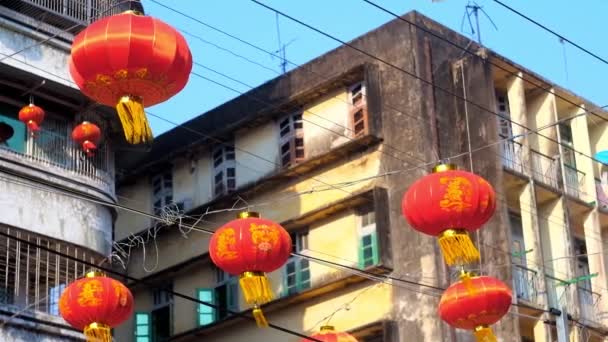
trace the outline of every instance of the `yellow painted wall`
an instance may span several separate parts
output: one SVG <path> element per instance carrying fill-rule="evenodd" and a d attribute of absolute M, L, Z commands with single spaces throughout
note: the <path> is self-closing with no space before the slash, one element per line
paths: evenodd
<path fill-rule="evenodd" d="M 326 152 L 329 148 L 333 148 L 349 141 L 350 133 L 348 94 L 345 88 L 331 93 L 319 100 L 304 107 L 303 115 L 304 139 L 305 149 L 307 158 L 313 157 Z"/>
<path fill-rule="evenodd" d="M 554 94 L 543 92 L 534 96 L 527 96 L 528 122 L 528 127 L 533 130 L 536 130 L 556 121 L 556 103 Z M 558 153 L 558 147 L 554 142 L 536 134 L 530 134 L 529 139 L 531 148 L 544 154 L 552 157 Z M 557 141 L 557 132 L 555 127 L 551 126 L 538 132 Z"/>
<path fill-rule="evenodd" d="M 247 184 L 270 174 L 276 170 L 280 164 L 279 153 L 279 134 L 277 124 L 274 120 L 254 129 L 242 130 L 238 131 L 234 134 L 235 138 L 236 156 L 237 168 L 236 172 L 237 182 L 237 187 Z M 263 156 L 264 160 L 253 155 Z M 251 153 L 243 152 L 247 151 Z"/>
<path fill-rule="evenodd" d="M 152 211 L 152 201 L 151 199 L 152 191 L 148 177 L 143 177 L 134 184 L 122 187 L 117 190 L 118 203 L 122 205 L 149 213 Z M 115 225 L 115 240 L 120 240 L 126 237 L 130 234 L 139 232 L 146 229 L 150 226 L 152 220 L 140 214 L 125 211 L 119 209 L 117 212 L 117 219 Z"/>
<path fill-rule="evenodd" d="M 592 150 L 594 154 L 604 150 L 608 150 L 608 123 L 601 121 L 598 119 L 594 119 L 593 124 L 589 125 L 590 133 L 590 138 Z M 596 178 L 600 178 L 602 170 L 607 171 L 608 167 L 603 166 L 599 163 L 594 163 L 594 174 Z"/>

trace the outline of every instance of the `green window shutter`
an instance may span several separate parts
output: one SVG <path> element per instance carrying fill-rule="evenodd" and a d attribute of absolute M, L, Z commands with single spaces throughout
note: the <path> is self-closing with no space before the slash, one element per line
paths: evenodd
<path fill-rule="evenodd" d="M 297 264 L 297 287 L 298 291 L 302 291 L 306 289 L 310 288 L 311 284 L 310 278 L 310 265 L 308 259 L 300 258 Z"/>
<path fill-rule="evenodd" d="M 285 264 L 284 285 L 284 290 L 283 295 L 288 296 L 297 293 L 297 269 L 296 264 L 297 266 L 296 258 L 292 258 Z"/>
<path fill-rule="evenodd" d="M 214 308 L 199 303 L 197 308 L 198 320 L 198 326 L 202 326 L 210 324 L 216 321 L 216 311 Z M 216 304 L 215 297 L 215 291 L 212 289 L 197 289 L 197 299 L 211 304 Z"/>
<path fill-rule="evenodd" d="M 379 252 L 377 236 L 377 232 L 372 232 L 372 233 L 364 235 L 360 238 L 360 241 L 358 253 L 358 265 L 360 269 L 364 269 L 371 266 L 378 265 L 379 263 Z"/>
<path fill-rule="evenodd" d="M 233 277 L 229 280 L 228 284 L 227 293 L 227 308 L 228 310 L 237 312 L 240 311 L 239 306 L 239 300 L 238 293 L 239 286 L 237 277 Z"/>
<path fill-rule="evenodd" d="M 151 342 L 150 316 L 150 313 L 136 312 L 134 317 L 135 323 L 134 328 L 135 326 L 134 336 L 135 334 L 135 342 Z"/>

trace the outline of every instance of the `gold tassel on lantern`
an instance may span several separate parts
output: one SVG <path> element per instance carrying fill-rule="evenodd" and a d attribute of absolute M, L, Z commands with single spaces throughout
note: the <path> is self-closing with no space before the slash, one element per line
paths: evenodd
<path fill-rule="evenodd" d="M 269 326 L 269 324 L 263 313 L 261 309 L 258 305 L 254 305 L 254 307 L 252 311 L 254 319 L 255 319 L 257 326 L 261 328 L 265 328 Z"/>
<path fill-rule="evenodd" d="M 475 328 L 474 333 L 477 342 L 497 342 L 497 339 L 492 330 L 492 329 L 487 326 L 483 325 L 485 326 L 479 326 Z"/>
<path fill-rule="evenodd" d="M 450 266 L 461 264 L 466 264 L 475 262 L 480 259 L 480 254 L 479 252 L 471 240 L 466 230 L 454 229 L 449 229 L 439 234 L 439 245 L 446 263 Z"/>
<path fill-rule="evenodd" d="M 273 295 L 269 280 L 263 272 L 245 272 L 240 277 L 239 283 L 244 295 L 245 301 L 249 304 L 263 304 L 272 300 L 274 296 Z"/>
<path fill-rule="evenodd" d="M 117 111 L 122 125 L 126 140 L 131 144 L 137 144 L 151 142 L 153 138 L 152 132 L 145 114 L 142 98 L 128 95 L 122 97 L 116 106 Z"/>
<path fill-rule="evenodd" d="M 87 342 L 111 342 L 112 340 L 111 330 L 110 326 L 103 324 L 95 323 L 91 323 L 85 327 L 84 332 L 85 337 Z"/>

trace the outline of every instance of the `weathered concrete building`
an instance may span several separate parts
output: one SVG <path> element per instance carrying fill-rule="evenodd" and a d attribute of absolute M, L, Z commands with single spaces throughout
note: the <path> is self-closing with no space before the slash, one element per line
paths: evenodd
<path fill-rule="evenodd" d="M 606 277 L 603 236 L 608 220 L 607 199 L 594 179 L 602 174 L 601 166 L 573 150 L 590 155 L 608 147 L 608 123 L 588 114 L 556 126 L 557 121 L 579 112 L 578 104 L 606 118 L 606 113 L 592 104 L 414 11 L 404 16 L 424 30 L 397 19 L 350 42 L 383 60 L 373 59 L 344 45 L 158 137 L 148 155 L 123 153 L 116 163 L 128 172 L 119 180 L 117 191 L 122 204 L 175 221 L 165 208 L 180 209 L 183 221 L 213 230 L 234 217 L 234 207 L 249 207 L 282 224 L 291 233 L 295 251 L 333 264 L 293 256 L 282 269 L 270 275 L 278 298 L 264 308 L 270 322 L 299 332 L 312 333 L 331 317 L 331 324 L 358 337 L 360 341 L 471 341 L 470 334 L 456 332 L 441 322 L 436 312 L 440 292 L 427 286 L 446 288 L 454 277 L 445 266 L 434 239 L 412 231 L 401 215 L 401 198 L 407 187 L 430 170 L 436 160 L 447 159 L 486 178 L 497 190 L 499 203 L 495 216 L 475 238 L 482 253 L 481 271 L 513 285 L 515 302 L 510 313 L 494 328 L 501 341 L 555 341 L 557 315 L 549 309 L 568 308 L 572 341 L 599 341 L 606 330 Z M 153 226 L 156 238 L 143 248 L 130 250 L 127 273 L 155 285 L 150 287 L 132 284 L 137 310 L 132 320 L 115 331 L 117 341 L 298 341 L 296 337 L 271 329 L 258 329 L 253 323 L 165 293 L 166 288 L 236 311 L 247 311 L 235 278 L 213 267 L 208 254 L 209 235 L 174 224 L 166 226 L 141 215 L 119 212 L 115 238 L 128 244 L 136 236 L 145 238 Z M 387 275 L 423 285 L 394 281 L 377 283 L 370 274 Z M 465 53 L 444 40 L 469 48 L 474 54 Z M 518 124 L 542 131 L 528 135 Z"/>
<path fill-rule="evenodd" d="M 59 315 L 58 302 L 62 289 L 71 281 L 83 275 L 89 268 L 80 263 L 12 239 L 19 238 L 89 262 L 99 262 L 111 253 L 113 226 L 116 215 L 114 209 L 78 198 L 84 195 L 100 201 L 116 202 L 114 183 L 114 152 L 121 142 L 119 122 L 113 118 L 113 110 L 97 106 L 80 93 L 72 82 L 68 72 L 67 61 L 73 36 L 95 18 L 123 11 L 116 1 L 26 1 L 0 1 L 0 123 L 10 126 L 13 132 L 12 137 L 0 145 L 0 231 L 4 234 L 0 239 L 0 341 L 64 341 L 83 340 L 82 335 L 68 326 Z M 88 158 L 70 136 L 73 127 L 84 120 L 93 121 L 104 129 L 104 138 L 94 158 Z M 30 95 L 46 113 L 40 132 L 34 138 L 18 118 L 19 109 L 28 104 Z"/>

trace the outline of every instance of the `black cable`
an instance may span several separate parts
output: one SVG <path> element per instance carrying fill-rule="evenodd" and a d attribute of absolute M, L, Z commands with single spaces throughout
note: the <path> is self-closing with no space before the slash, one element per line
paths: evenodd
<path fill-rule="evenodd" d="M 84 264 L 95 269 L 98 269 L 109 274 L 113 274 L 131 281 L 136 284 L 140 284 L 149 287 L 155 287 L 151 282 L 133 277 L 111 269 L 99 266 L 95 264 L 52 249 L 24 239 L 13 236 L 0 230 L 0 236 L 2 236 L 19 242 L 65 258 L 77 262 Z M 226 313 L 255 322 L 255 318 L 242 312 L 238 312 L 223 308 L 221 306 L 200 300 L 196 298 L 165 288 L 158 288 L 160 290 L 177 297 L 197 303 L 220 311 Z M 324 342 L 319 340 L 289 329 L 270 323 L 269 322 L 269 327 L 298 337 L 304 338 L 310 341 L 319 342 Z"/>
<path fill-rule="evenodd" d="M 567 42 L 584 52 L 604 63 L 608 65 L 608 60 L 605 59 L 585 48 L 560 34 L 526 15 L 519 11 L 513 8 L 498 0 L 493 0 L 493 1 L 521 17 L 541 28 L 557 37 L 562 40 Z"/>
<path fill-rule="evenodd" d="M 550 90 L 542 86 L 542 84 L 538 84 L 527 78 L 520 75 L 516 72 L 510 70 L 498 64 L 493 62 L 489 59 L 485 59 L 481 56 L 470 50 L 466 47 L 464 47 L 440 35 L 435 33 L 430 30 L 407 19 L 369 0 L 361 0 L 393 16 L 398 19 L 411 25 L 422 31 L 451 45 L 485 62 L 488 62 L 492 65 L 511 75 L 521 79 L 525 82 L 533 85 L 538 88 L 550 94 Z M 594 115 L 602 120 L 608 122 L 608 119 L 594 112 L 587 109 L 580 105 L 557 93 L 553 93 L 554 96 L 576 107 Z M 530 75 L 531 76 L 538 79 L 536 76 Z"/>
<path fill-rule="evenodd" d="M 440 86 L 398 66 L 356 46 L 319 29 L 298 19 L 261 2 L 257 0 L 250 0 L 253 2 L 269 10 L 279 14 L 326 37 L 327 37 L 340 43 L 371 58 L 389 66 L 426 84 L 445 93 L 470 104 L 484 111 L 494 115 L 500 118 L 505 119 L 502 115 L 493 111 L 462 96 Z M 555 139 L 535 131 L 538 135 L 561 146 L 571 148 Z M 508 121 L 528 131 L 532 131 L 531 129 L 524 125 L 509 119 Z M 575 152 L 590 159 L 598 163 L 602 163 L 602 162 L 593 157 L 579 151 Z"/>

